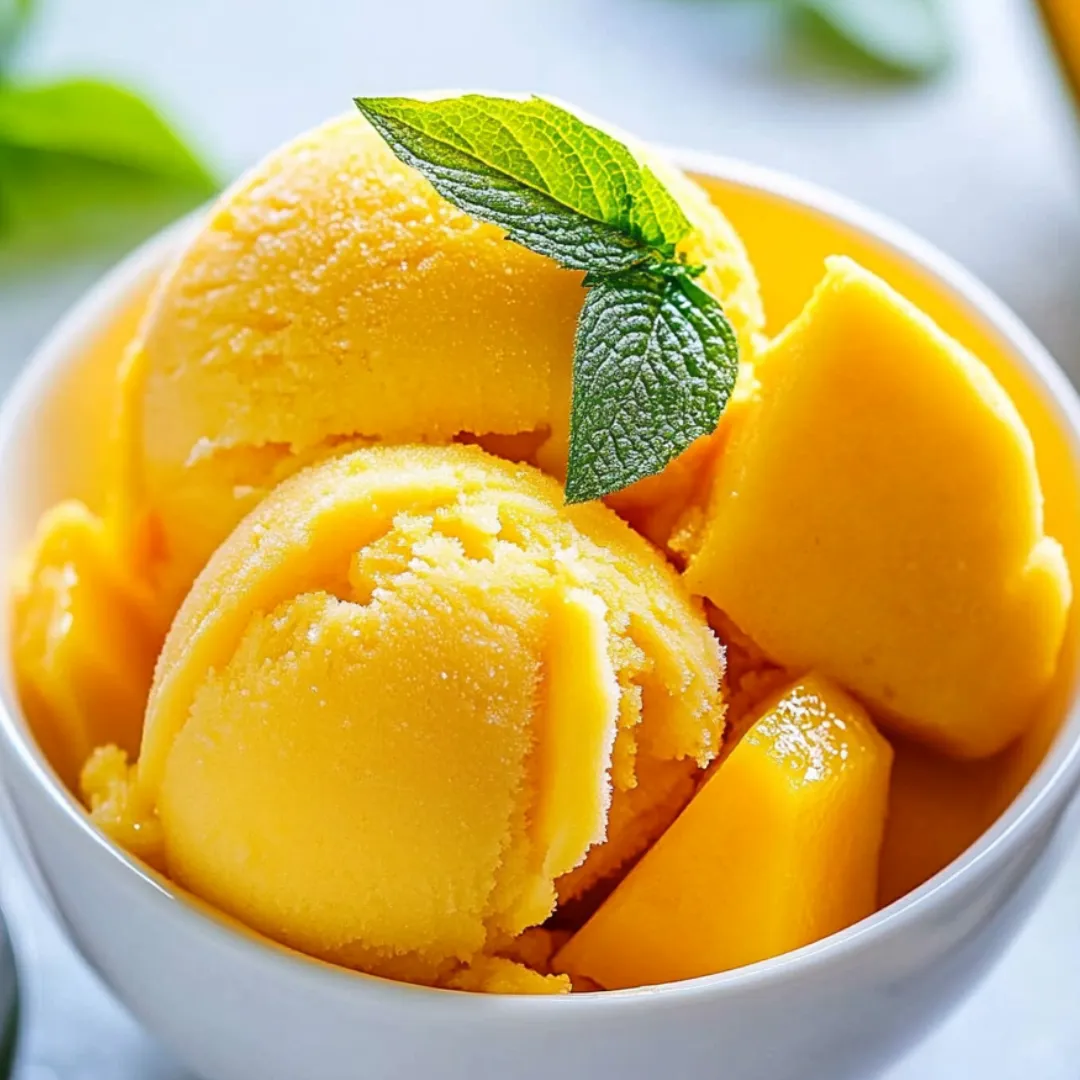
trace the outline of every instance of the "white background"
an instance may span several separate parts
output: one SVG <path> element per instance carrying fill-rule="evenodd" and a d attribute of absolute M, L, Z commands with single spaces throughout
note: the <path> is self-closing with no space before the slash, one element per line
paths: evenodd
<path fill-rule="evenodd" d="M 649 138 L 746 158 L 799 173 L 883 210 L 921 232 L 980 275 L 1020 313 L 1070 371 L 1080 375 L 1080 126 L 1059 83 L 1037 23 L 1025 0 L 952 0 L 959 56 L 950 74 L 929 84 L 905 84 L 832 73 L 782 50 L 761 5 L 723 0 L 66 0 L 49 1 L 24 58 L 32 73 L 107 73 L 149 91 L 229 176 L 290 135 L 349 105 L 351 95 L 436 87 L 523 89 L 558 94 Z M 1080 1067 L 1080 848 L 1005 960 L 973 998 L 887 1080 L 1075 1080 Z M 132 1023 L 72 954 L 31 896 L 5 844 L 0 846 L 3 897 L 26 971 L 28 1026 L 18 1080 L 179 1080 L 184 1074 Z M 6 383 L 54 319 L 119 252 L 109 249 L 62 265 L 0 270 L 0 385 Z"/>

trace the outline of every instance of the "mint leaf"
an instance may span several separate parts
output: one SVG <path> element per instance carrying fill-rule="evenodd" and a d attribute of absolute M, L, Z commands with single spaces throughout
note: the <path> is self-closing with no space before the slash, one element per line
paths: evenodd
<path fill-rule="evenodd" d="M 679 205 L 654 174 L 618 140 L 539 97 L 522 100 L 468 95 L 431 101 L 396 98 L 356 98 L 356 105 L 401 160 L 419 170 L 444 198 L 471 216 L 504 228 L 508 238 L 567 267 L 583 271 L 587 291 L 575 338 L 569 455 L 565 492 L 568 503 L 599 498 L 660 470 L 700 436 L 713 431 L 732 390 L 738 370 L 737 337 L 717 301 L 693 281 L 705 269 L 676 259 L 677 245 L 692 227 Z"/>
<path fill-rule="evenodd" d="M 577 329 L 570 432 L 570 463 L 566 485 L 566 501 L 574 503 L 602 497 L 660 470 L 699 437 L 713 431 L 733 389 L 738 371 L 738 348 L 735 334 L 718 303 L 683 271 L 672 274 L 631 271 L 595 284 L 588 292 Z"/>
<path fill-rule="evenodd" d="M 895 73 L 916 76 L 930 74 L 944 66 L 950 55 L 949 33 L 939 0 L 788 0 L 795 14 L 811 22 L 813 26 L 879 66 Z"/>
<path fill-rule="evenodd" d="M 675 247 L 691 227 L 683 212 L 654 174 L 617 140 L 550 102 L 537 98 L 519 100 L 467 95 L 430 101 L 401 98 L 356 98 L 356 105 L 401 159 L 421 172 L 446 199 L 473 217 L 503 227 L 509 238 L 572 269 L 609 273 L 674 255 Z"/>
<path fill-rule="evenodd" d="M 213 176 L 153 107 L 128 90 L 108 83 L 89 79 L 76 79 L 42 85 L 0 85 L 0 147 L 57 156 L 59 166 L 64 158 L 81 158 L 174 182 L 208 197 L 218 186 Z"/>

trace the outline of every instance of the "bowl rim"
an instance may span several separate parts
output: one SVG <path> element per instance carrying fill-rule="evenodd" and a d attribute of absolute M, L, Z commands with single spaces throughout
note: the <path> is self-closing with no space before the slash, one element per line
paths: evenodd
<path fill-rule="evenodd" d="M 415 1006 L 423 1000 L 434 1013 L 468 1008 L 481 1017 L 539 1015 L 538 1010 L 558 1009 L 561 1021 L 590 1020 L 601 1010 L 619 1010 L 628 1014 L 641 1008 L 678 1007 L 692 998 L 724 998 L 773 985 L 828 964 L 843 962 L 869 946 L 891 940 L 965 884 L 973 884 L 1016 851 L 1054 812 L 1063 810 L 1080 784 L 1080 691 L 1037 770 L 994 824 L 956 859 L 916 889 L 850 927 L 790 953 L 721 973 L 665 984 L 587 994 L 524 996 L 473 994 L 405 984 L 339 967 L 291 950 L 232 923 L 133 858 L 94 827 L 75 797 L 64 787 L 33 740 L 18 705 L 6 629 L 0 627 L 0 741 L 12 759 L 82 840 L 94 844 L 149 902 L 169 905 L 171 917 L 191 921 L 192 932 L 215 936 L 225 949 L 254 951 L 249 960 L 293 964 L 292 977 L 336 983 L 344 993 L 377 993 L 389 1002 L 395 995 Z M 1015 358 L 1067 433 L 1080 470 L 1080 396 L 1046 349 L 1002 300 L 950 257 L 902 225 L 842 195 L 792 175 L 730 157 L 662 146 L 661 151 L 683 170 L 733 186 L 759 191 L 827 218 L 868 237 L 936 281 Z M 197 211 L 156 234 L 132 252 L 75 303 L 31 355 L 0 407 L 0 460 L 11 460 L 21 414 L 40 399 L 77 350 L 153 268 L 161 266 L 204 211 Z"/>

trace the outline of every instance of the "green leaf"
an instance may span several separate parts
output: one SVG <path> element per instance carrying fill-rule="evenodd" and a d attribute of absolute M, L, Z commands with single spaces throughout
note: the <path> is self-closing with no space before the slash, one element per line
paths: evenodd
<path fill-rule="evenodd" d="M 80 158 L 168 180 L 208 196 L 217 189 L 217 181 L 157 111 L 132 92 L 109 83 L 88 79 L 76 79 L 43 85 L 0 85 L 0 146 L 58 156 L 58 168 L 64 159 Z"/>
<path fill-rule="evenodd" d="M 812 26 L 853 50 L 861 57 L 895 73 L 914 76 L 931 74 L 944 66 L 950 57 L 950 38 L 939 0 L 787 0 L 796 15 L 810 22 Z"/>
<path fill-rule="evenodd" d="M 505 228 L 509 238 L 568 267 L 598 273 L 617 272 L 639 264 L 673 256 L 676 245 L 691 228 L 680 207 L 655 175 L 616 139 L 539 97 L 523 100 L 467 95 L 430 101 L 401 98 L 357 98 L 356 105 L 401 159 L 421 172 L 446 199 L 473 217 Z"/>
<path fill-rule="evenodd" d="M 655 175 L 616 139 L 543 99 L 516 100 L 471 95 L 434 101 L 393 98 L 356 98 L 356 104 L 399 158 L 422 173 L 447 200 L 470 215 L 505 228 L 510 239 L 585 274 L 586 295 L 575 338 L 569 457 L 565 493 L 569 503 L 599 498 L 659 471 L 700 436 L 713 431 L 733 388 L 738 370 L 737 337 L 718 303 L 693 280 L 704 268 L 676 261 L 676 245 L 692 227 L 681 208 Z"/>
<path fill-rule="evenodd" d="M 699 437 L 713 431 L 733 389 L 738 371 L 738 348 L 735 334 L 719 304 L 684 271 L 669 273 L 630 271 L 597 283 L 588 293 L 577 329 L 566 494 L 567 502 L 580 502 L 601 497 L 659 471 Z"/>
<path fill-rule="evenodd" d="M 157 176 L 84 158 L 0 146 L 0 275 L 25 272 L 31 265 L 92 248 L 118 254 L 205 200 L 204 192 Z"/>
<path fill-rule="evenodd" d="M 158 113 L 131 92 L 104 82 L 81 79 L 43 85 L 0 84 L 0 231 L 4 267 L 94 244 L 132 242 L 209 197 L 218 187 L 213 176 Z"/>
<path fill-rule="evenodd" d="M 0 76 L 9 64 L 33 13 L 35 6 L 35 0 L 0 0 Z"/>

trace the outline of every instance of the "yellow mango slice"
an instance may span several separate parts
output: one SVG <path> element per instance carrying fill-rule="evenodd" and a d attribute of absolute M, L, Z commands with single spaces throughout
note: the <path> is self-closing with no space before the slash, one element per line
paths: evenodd
<path fill-rule="evenodd" d="M 1032 441 L 1012 402 L 986 367 L 878 278 L 847 259 L 835 258 L 805 311 L 777 338 L 756 365 L 760 394 L 735 427 L 717 469 L 701 535 L 687 572 L 688 585 L 722 609 L 774 660 L 787 667 L 820 670 L 863 698 L 897 730 L 960 757 L 989 757 L 1023 732 L 1053 675 L 1072 595 L 1068 570 L 1060 545 L 1044 535 L 1042 497 Z"/>
<path fill-rule="evenodd" d="M 37 741 L 63 781 L 74 789 L 82 765 L 94 746 L 110 741 L 133 753 L 139 747 L 142 718 L 164 629 L 145 590 L 123 571 L 107 527 L 80 502 L 63 502 L 43 516 L 32 549 L 17 573 L 14 590 L 14 662 L 22 703 Z"/>
<path fill-rule="evenodd" d="M 885 820 L 892 752 L 858 703 L 821 676 L 810 675 L 771 699 L 723 766 L 713 774 L 686 809 L 577 934 L 558 952 L 552 968 L 615 989 L 666 982 L 724 971 L 797 949 L 854 923 L 874 911 L 879 857 Z"/>

